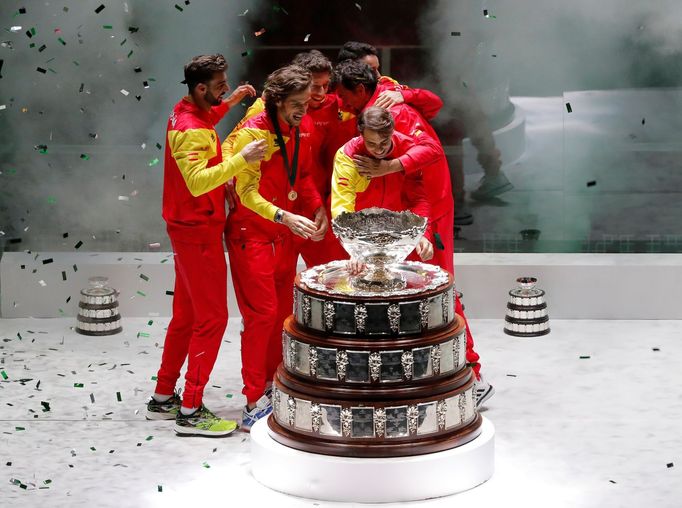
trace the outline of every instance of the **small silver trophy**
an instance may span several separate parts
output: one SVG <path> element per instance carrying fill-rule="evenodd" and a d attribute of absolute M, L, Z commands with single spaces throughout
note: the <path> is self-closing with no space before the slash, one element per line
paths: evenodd
<path fill-rule="evenodd" d="M 427 228 L 427 219 L 408 211 L 397 212 L 375 207 L 371 207 L 355 213 L 343 212 L 331 222 L 333 231 L 351 258 L 363 262 L 367 267 L 363 273 L 350 279 L 351 286 L 360 291 L 379 292 L 403 290 L 408 284 L 400 270 L 394 269 L 395 265 L 402 263 L 417 244 Z"/>
<path fill-rule="evenodd" d="M 113 335 L 122 331 L 118 300 L 118 291 L 108 286 L 108 277 L 96 276 L 88 279 L 89 287 L 81 290 L 81 297 L 79 303 L 79 310 L 76 331 L 81 334 L 94 336 Z"/>
<path fill-rule="evenodd" d="M 532 337 L 545 335 L 550 332 L 548 314 L 544 291 L 536 288 L 537 281 L 536 277 L 521 277 L 516 280 L 518 287 L 509 291 L 509 298 L 505 320 L 504 332 L 509 335 L 520 337 Z"/>

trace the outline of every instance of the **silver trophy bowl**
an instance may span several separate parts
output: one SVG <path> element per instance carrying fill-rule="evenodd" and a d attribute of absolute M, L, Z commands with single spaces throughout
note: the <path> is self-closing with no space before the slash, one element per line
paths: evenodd
<path fill-rule="evenodd" d="M 366 265 L 366 269 L 359 275 L 351 278 L 351 285 L 356 289 L 363 291 L 375 291 L 379 292 L 405 289 L 406 281 L 399 271 L 392 270 L 390 266 L 403 262 L 417 244 L 427 228 L 427 219 L 408 211 L 396 212 L 381 208 L 373 207 L 352 213 L 343 212 L 332 221 L 332 230 L 352 259 L 360 261 Z"/>

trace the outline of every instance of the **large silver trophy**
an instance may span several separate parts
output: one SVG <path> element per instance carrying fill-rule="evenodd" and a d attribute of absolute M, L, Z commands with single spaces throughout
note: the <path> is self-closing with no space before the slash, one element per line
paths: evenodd
<path fill-rule="evenodd" d="M 365 264 L 366 268 L 359 276 L 351 277 L 350 282 L 353 288 L 361 291 L 380 292 L 402 290 L 407 286 L 406 278 L 397 265 L 402 263 L 419 242 L 427 227 L 427 219 L 409 211 L 397 212 L 375 207 L 352 213 L 344 212 L 332 221 L 333 231 L 351 257 Z"/>

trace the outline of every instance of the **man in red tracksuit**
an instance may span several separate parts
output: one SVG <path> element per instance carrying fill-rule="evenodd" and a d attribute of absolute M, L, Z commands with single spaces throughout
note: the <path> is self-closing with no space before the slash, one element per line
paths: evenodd
<path fill-rule="evenodd" d="M 427 164 L 434 159 L 433 150 L 423 145 L 418 145 L 412 138 L 394 130 L 394 121 L 390 112 L 382 108 L 371 107 L 361 112 L 358 118 L 358 129 L 361 135 L 348 141 L 336 154 L 332 181 L 331 213 L 334 218 L 343 212 L 353 212 L 372 207 L 379 207 L 394 211 L 402 211 L 408 209 L 414 213 L 428 219 L 431 214 L 429 201 L 423 185 L 420 167 Z M 359 157 L 372 157 L 378 160 L 391 159 L 399 162 L 405 171 L 392 173 L 381 178 L 373 179 L 360 175 L 354 161 Z M 433 238 L 430 226 L 415 248 L 415 254 L 423 261 L 429 260 L 433 255 Z M 356 273 L 360 267 L 352 264 L 351 272 Z"/>
<path fill-rule="evenodd" d="M 436 249 L 431 262 L 454 274 L 454 240 L 453 236 L 454 204 L 451 189 L 450 175 L 446 159 L 443 153 L 435 163 L 422 168 L 424 183 L 431 204 L 432 224 Z M 376 75 L 368 65 L 359 61 L 347 60 L 337 65 L 335 70 L 336 92 L 342 102 L 345 109 L 356 115 L 375 104 L 379 94 Z M 421 138 L 438 140 L 436 133 L 418 112 L 406 104 L 396 104 L 389 109 L 395 120 L 395 130 L 409 136 L 416 137 L 418 144 L 420 134 L 424 133 L 428 136 Z M 467 322 L 467 360 L 473 367 L 478 384 L 475 390 L 478 407 L 495 392 L 493 387 L 480 377 L 479 355 L 473 349 L 473 339 Z M 369 158 L 357 158 L 356 163 L 361 174 L 377 178 L 404 169 L 394 160 L 380 160 Z M 456 312 L 466 320 L 459 298 L 456 298 Z"/>
<path fill-rule="evenodd" d="M 303 67 L 291 64 L 269 75 L 263 94 L 265 110 L 244 123 L 234 141 L 233 150 L 237 151 L 255 140 L 266 140 L 267 151 L 263 161 L 249 166 L 237 176 L 235 188 L 239 199 L 227 222 L 226 237 L 232 275 L 239 307 L 243 318 L 242 347 L 242 375 L 247 403 L 242 416 L 242 429 L 249 429 L 258 420 L 268 415 L 272 410 L 268 387 L 282 358 L 281 336 L 283 323 L 293 307 L 293 285 L 298 254 L 294 241 L 294 235 L 303 239 L 322 240 L 328 228 L 326 211 L 310 175 L 312 159 L 310 144 L 311 120 L 306 114 L 311 92 L 311 73 Z"/>
<path fill-rule="evenodd" d="M 173 316 L 167 331 L 155 392 L 147 406 L 147 419 L 175 419 L 175 432 L 182 435 L 225 436 L 236 430 L 236 422 L 220 419 L 202 405 L 202 397 L 216 358 L 227 322 L 226 283 L 226 267 L 222 237 L 225 220 L 225 182 L 246 168 L 247 164 L 259 161 L 265 155 L 265 142 L 256 142 L 243 146 L 241 151 L 223 162 L 217 134 L 214 127 L 232 105 L 255 92 L 251 86 L 241 86 L 224 102 L 221 97 L 229 90 L 226 73 L 227 63 L 222 55 L 203 55 L 193 58 L 185 67 L 184 72 L 189 94 L 176 104 L 168 122 L 164 167 L 163 215 L 174 253 L 175 269 L 175 287 L 173 301 Z M 182 402 L 174 390 L 184 362 L 188 363 Z"/>

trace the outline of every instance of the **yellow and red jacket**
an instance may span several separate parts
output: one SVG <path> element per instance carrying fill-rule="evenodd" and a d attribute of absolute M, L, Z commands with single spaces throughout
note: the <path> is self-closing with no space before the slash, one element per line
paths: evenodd
<path fill-rule="evenodd" d="M 378 207 L 396 211 L 410 210 L 417 215 L 431 219 L 431 208 L 422 177 L 421 167 L 428 164 L 433 157 L 429 150 L 417 144 L 411 137 L 394 131 L 391 139 L 392 147 L 386 159 L 399 159 L 405 168 L 405 172 L 398 172 L 370 179 L 360 175 L 353 161 L 353 156 L 360 155 L 371 157 L 365 146 L 363 137 L 359 136 L 352 139 L 339 149 L 335 157 L 332 182 L 331 213 L 333 219 L 344 211 L 352 212 L 371 207 Z M 425 236 L 433 242 L 430 226 Z"/>
<path fill-rule="evenodd" d="M 424 184 L 428 194 L 428 198 L 431 205 L 431 215 L 434 222 L 454 210 L 454 203 L 452 195 L 450 173 L 447 161 L 441 144 L 436 133 L 429 123 L 413 108 L 405 103 L 392 106 L 390 110 L 395 122 L 395 131 L 405 134 L 414 139 L 416 143 L 428 149 L 431 155 L 431 163 L 423 165 L 419 168 L 422 172 Z M 378 97 L 380 90 L 377 89 L 366 105 L 365 109 L 371 107 Z M 405 170 L 408 174 L 412 169 L 406 166 Z"/>
<path fill-rule="evenodd" d="M 220 143 L 214 127 L 230 108 L 226 102 L 207 111 L 200 109 L 186 97 L 175 105 L 167 125 L 166 143 L 164 159 L 164 178 L 162 215 L 167 224 L 167 231 L 172 238 L 183 242 L 202 243 L 209 240 L 219 240 L 226 220 L 225 207 L 225 191 L 224 184 L 247 166 L 245 159 L 239 154 L 223 161 Z"/>
<path fill-rule="evenodd" d="M 226 236 L 230 239 L 246 239 L 269 242 L 287 235 L 292 234 L 286 226 L 274 222 L 275 212 L 280 209 L 304 216 L 312 219 L 315 212 L 323 203 L 311 177 L 312 161 L 310 142 L 313 127 L 311 119 L 306 115 L 301 122 L 297 176 L 292 189 L 297 192 L 297 198 L 292 201 L 287 198 L 291 188 L 272 122 L 267 112 L 264 111 L 247 120 L 237 133 L 233 146 L 234 153 L 238 153 L 249 142 L 263 139 L 267 141 L 266 155 L 262 161 L 250 164 L 237 176 L 235 188 L 239 199 L 226 224 Z M 294 129 L 277 117 L 290 163 L 294 152 Z"/>
<path fill-rule="evenodd" d="M 438 95 L 426 89 L 409 88 L 409 86 L 401 84 L 396 80 L 388 76 L 381 76 L 378 81 L 377 88 L 380 93 L 386 90 L 391 90 L 400 91 L 403 97 L 404 102 L 414 108 L 427 120 L 435 118 L 443 106 L 443 102 Z"/>
<path fill-rule="evenodd" d="M 331 175 L 334 154 L 338 146 L 333 151 L 328 147 L 331 146 L 330 140 L 337 127 L 339 115 L 338 100 L 335 94 L 327 94 L 324 102 L 317 108 L 308 107 L 307 114 L 312 121 L 313 128 L 310 133 L 310 143 L 312 154 L 311 176 L 318 191 L 325 203 L 331 193 Z M 266 110 L 262 98 L 258 98 L 247 110 L 243 117 L 224 141 L 222 146 L 224 157 L 228 157 L 234 153 L 234 143 L 239 131 L 249 119 Z"/>

